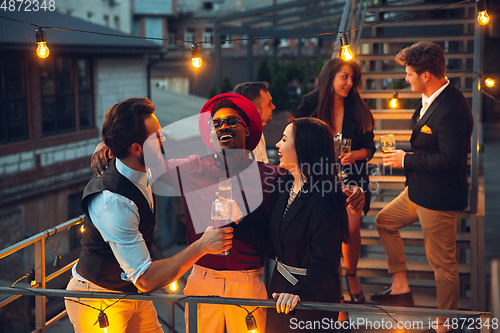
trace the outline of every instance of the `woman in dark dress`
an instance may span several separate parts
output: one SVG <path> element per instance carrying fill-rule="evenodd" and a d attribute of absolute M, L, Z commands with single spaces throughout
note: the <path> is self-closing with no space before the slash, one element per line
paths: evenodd
<path fill-rule="evenodd" d="M 276 144 L 280 155 L 280 167 L 288 171 L 280 173 L 274 181 L 272 198 L 268 210 L 262 208 L 260 212 L 252 213 L 235 226 L 234 236 L 266 251 L 268 256 L 277 260 L 268 291 L 269 298 L 277 299 L 276 309 L 268 309 L 266 333 L 296 331 L 299 325 L 316 322 L 316 329 L 333 329 L 338 316 L 337 312 L 310 310 L 301 310 L 291 313 L 298 301 L 307 301 L 339 303 L 341 294 L 338 271 L 341 253 L 341 245 L 348 237 L 348 224 L 344 197 L 336 177 L 333 148 L 333 138 L 331 128 L 324 122 L 314 118 L 293 119 L 285 130 L 281 141 Z"/>
<path fill-rule="evenodd" d="M 342 154 L 340 162 L 347 176 L 346 183 L 361 187 L 365 193 L 365 205 L 364 209 L 365 214 L 369 211 L 370 199 L 369 181 L 367 163 L 372 157 L 375 151 L 373 127 L 375 122 L 370 110 L 359 94 L 358 90 L 360 86 L 361 70 L 358 64 L 353 61 L 346 62 L 339 58 L 334 58 L 325 63 L 319 75 L 317 88 L 303 97 L 294 115 L 296 118 L 305 117 L 317 117 L 330 125 L 335 136 L 342 135 L 342 139 L 351 139 L 351 152 L 347 154 Z M 352 303 L 362 304 L 366 301 L 364 295 L 356 275 L 357 266 L 360 254 L 361 244 L 360 228 L 361 214 L 354 214 L 348 211 L 350 243 L 343 243 L 342 249 L 346 271 L 346 277 L 347 285 Z M 341 316 L 343 321 L 348 318 Z"/>

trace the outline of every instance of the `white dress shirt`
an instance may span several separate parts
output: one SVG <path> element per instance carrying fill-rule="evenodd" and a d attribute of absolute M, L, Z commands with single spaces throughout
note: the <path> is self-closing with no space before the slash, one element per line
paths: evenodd
<path fill-rule="evenodd" d="M 257 146 L 253 151 L 256 160 L 261 162 L 268 163 L 269 163 L 267 153 L 266 144 L 264 136 L 264 134 L 262 134 L 261 139 L 258 144 Z"/>
<path fill-rule="evenodd" d="M 94 195 L 89 201 L 88 207 L 89 215 L 94 225 L 98 230 L 103 238 L 110 246 L 114 255 L 124 272 L 121 276 L 123 280 L 128 280 L 135 284 L 140 276 L 148 269 L 152 262 L 150 255 L 142 235 L 139 231 L 140 216 L 136 204 L 127 198 L 118 194 L 106 190 L 102 192 Z M 116 158 L 116 167 L 119 173 L 131 181 L 142 192 L 149 203 L 152 210 L 153 208 L 153 199 L 151 189 L 147 181 L 147 173 L 136 171 L 128 167 Z M 90 282 L 81 276 L 76 272 L 76 264 L 72 269 L 73 276 L 79 280 Z"/>

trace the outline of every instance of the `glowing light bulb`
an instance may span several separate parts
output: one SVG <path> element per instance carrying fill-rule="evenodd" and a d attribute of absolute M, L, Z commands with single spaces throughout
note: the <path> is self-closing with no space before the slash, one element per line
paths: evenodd
<path fill-rule="evenodd" d="M 398 100 L 394 98 L 391 99 L 389 104 L 390 108 L 394 109 L 398 107 Z"/>
<path fill-rule="evenodd" d="M 486 10 L 479 12 L 477 19 L 478 23 L 481 25 L 485 25 L 489 23 L 489 16 Z"/>
<path fill-rule="evenodd" d="M 108 327 L 104 328 L 104 332 L 107 333 L 108 332 L 107 328 Z"/>
<path fill-rule="evenodd" d="M 341 35 L 341 59 L 345 61 L 349 61 L 353 59 L 354 57 L 354 55 L 351 49 L 350 48 L 349 40 L 346 34 L 345 33 L 342 37 Z"/>
<path fill-rule="evenodd" d="M 485 85 L 490 88 L 495 86 L 496 83 L 495 80 L 494 80 L 490 78 L 486 78 L 485 81 Z"/>
<path fill-rule="evenodd" d="M 170 284 L 169 285 L 169 289 L 174 292 L 178 289 L 178 286 L 177 281 L 175 281 Z"/>
<path fill-rule="evenodd" d="M 489 21 L 489 16 L 487 12 L 486 3 L 486 1 L 484 0 L 477 0 L 476 3 L 478 14 L 477 20 L 480 25 L 486 25 Z"/>
<path fill-rule="evenodd" d="M 83 233 L 85 230 L 85 226 L 82 224 L 80 228 L 80 232 Z"/>
<path fill-rule="evenodd" d="M 39 28 L 36 31 L 36 39 L 38 46 L 36 51 L 38 56 L 39 57 L 43 59 L 47 58 L 49 56 L 50 52 L 50 51 L 46 43 L 45 33 L 44 33 L 43 29 Z"/>
<path fill-rule="evenodd" d="M 50 52 L 49 48 L 47 47 L 46 42 L 42 42 L 38 43 L 37 51 L 36 51 L 38 56 L 43 59 L 47 58 L 49 56 Z"/>
<path fill-rule="evenodd" d="M 35 280 L 31 280 L 30 285 L 32 286 L 36 285 L 37 281 Z"/>
<path fill-rule="evenodd" d="M 390 108 L 394 109 L 397 108 L 398 108 L 398 93 L 399 92 L 395 91 L 392 98 L 389 103 Z"/>
<path fill-rule="evenodd" d="M 192 58 L 192 65 L 197 68 L 201 67 L 202 63 L 202 59 L 200 58 Z"/>
<path fill-rule="evenodd" d="M 192 65 L 197 68 L 201 67 L 202 63 L 201 55 L 201 51 L 199 46 L 198 44 L 194 44 L 192 47 Z"/>

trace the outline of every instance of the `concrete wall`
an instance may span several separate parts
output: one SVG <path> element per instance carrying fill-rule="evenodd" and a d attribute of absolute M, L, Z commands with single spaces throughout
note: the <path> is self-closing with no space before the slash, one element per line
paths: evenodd
<path fill-rule="evenodd" d="M 141 58 L 102 58 L 96 60 L 94 70 L 96 98 L 96 127 L 101 131 L 105 113 L 110 107 L 119 102 L 131 97 L 147 97 L 147 63 L 145 59 Z"/>

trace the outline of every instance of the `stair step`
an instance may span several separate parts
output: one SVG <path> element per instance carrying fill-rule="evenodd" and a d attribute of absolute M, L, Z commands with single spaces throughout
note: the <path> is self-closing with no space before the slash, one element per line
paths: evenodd
<path fill-rule="evenodd" d="M 388 271 L 387 261 L 384 259 L 374 259 L 360 258 L 357 267 L 357 276 L 382 277 L 390 277 L 391 275 Z M 434 272 L 428 261 L 406 261 L 407 269 L 406 273 L 408 279 L 427 279 L 431 280 L 434 279 Z M 457 267 L 460 278 L 461 281 L 470 280 L 470 264 L 458 263 Z M 343 274 L 345 274 L 345 266 L 342 259 L 342 264 Z"/>
<path fill-rule="evenodd" d="M 423 232 L 419 230 L 400 230 L 400 235 L 404 242 L 405 246 L 417 246 L 421 247 L 424 246 L 423 239 Z M 361 228 L 361 240 L 363 245 L 380 245 L 382 244 L 379 237 L 378 231 L 374 229 L 369 229 Z M 457 245 L 462 244 L 470 244 L 470 233 L 457 233 L 456 238 Z"/>
<path fill-rule="evenodd" d="M 370 178 L 370 186 L 372 190 L 388 189 L 395 190 L 403 190 L 405 187 L 406 176 L 386 175 L 371 175 Z"/>
<path fill-rule="evenodd" d="M 372 110 L 372 113 L 375 119 L 411 119 L 414 112 L 414 110 L 408 109 L 401 109 L 397 110 Z"/>

